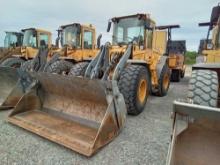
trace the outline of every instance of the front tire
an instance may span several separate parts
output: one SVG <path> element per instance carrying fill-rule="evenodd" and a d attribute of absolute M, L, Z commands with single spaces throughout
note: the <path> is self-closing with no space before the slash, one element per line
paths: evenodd
<path fill-rule="evenodd" d="M 181 78 L 184 78 L 185 76 L 185 70 L 184 68 L 181 72 Z"/>
<path fill-rule="evenodd" d="M 196 104 L 213 107 L 217 107 L 218 101 L 218 95 L 219 85 L 217 72 L 209 70 L 193 70 L 191 80 L 190 78 L 189 84 L 188 99 L 191 101 L 195 104 Z"/>
<path fill-rule="evenodd" d="M 75 76 L 84 76 L 86 70 L 89 64 L 89 62 L 82 62 L 75 64 L 70 70 L 70 71 L 68 75 Z"/>
<path fill-rule="evenodd" d="M 64 60 L 60 60 L 56 61 L 48 66 L 47 71 L 47 72 L 56 74 L 60 74 L 67 75 L 69 72 L 73 65 L 72 63 Z"/>
<path fill-rule="evenodd" d="M 170 83 L 170 79 L 171 71 L 168 66 L 169 65 L 165 64 L 162 69 L 162 71 L 159 78 L 159 83 L 158 92 L 157 90 L 156 95 L 161 97 L 166 96 L 169 89 Z"/>
<path fill-rule="evenodd" d="M 1 65 L 3 66 L 16 68 L 20 68 L 23 62 L 24 62 L 26 61 L 20 58 L 15 58 L 11 57 L 13 58 L 7 58 L 7 59 L 3 61 Z"/>
<path fill-rule="evenodd" d="M 118 82 L 120 92 L 123 94 L 127 108 L 127 110 L 128 114 L 133 115 L 137 115 L 141 113 L 144 109 L 146 103 L 150 92 L 150 78 L 149 73 L 146 67 L 137 65 L 129 65 L 123 70 L 120 76 L 119 83 Z"/>
<path fill-rule="evenodd" d="M 171 81 L 175 82 L 179 82 L 181 78 L 181 75 L 180 70 L 173 69 L 171 75 Z"/>

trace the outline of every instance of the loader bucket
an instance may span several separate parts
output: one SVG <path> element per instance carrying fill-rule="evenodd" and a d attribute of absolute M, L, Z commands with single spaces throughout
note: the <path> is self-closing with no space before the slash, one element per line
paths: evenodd
<path fill-rule="evenodd" d="M 126 116 L 126 108 L 123 97 L 116 87 L 114 83 L 75 77 L 59 75 L 47 73 L 32 73 L 29 74 L 37 80 L 35 85 L 29 92 L 25 93 L 9 116 L 8 121 L 27 130 L 37 134 L 43 137 L 80 153 L 87 156 L 90 156 L 94 153 L 101 147 L 113 140 L 119 133 L 124 124 Z"/>
<path fill-rule="evenodd" d="M 18 96 L 18 98 L 15 94 L 14 97 L 8 97 L 12 94 L 10 93 L 14 93 L 13 91 L 19 79 L 19 77 L 16 69 L 15 68 L 5 67 L 0 67 L 0 110 L 9 109 L 13 107 L 14 107 L 18 100 L 22 96 Z"/>
<path fill-rule="evenodd" d="M 168 154 L 167 165 L 205 165 L 207 164 L 218 165 L 220 161 L 220 108 L 214 108 L 187 103 L 183 102 L 175 101 L 174 104 L 174 112 L 172 140 L 169 150 Z"/>

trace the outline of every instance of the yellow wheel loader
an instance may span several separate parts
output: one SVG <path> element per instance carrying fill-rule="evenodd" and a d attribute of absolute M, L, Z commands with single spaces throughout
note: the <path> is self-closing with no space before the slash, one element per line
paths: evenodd
<path fill-rule="evenodd" d="M 22 32 L 17 32 L 7 31 L 5 36 L 4 43 L 4 47 L 2 48 L 0 48 L 0 63 L 13 54 L 19 54 L 20 52 L 20 47 L 22 46 L 23 34 Z"/>
<path fill-rule="evenodd" d="M 98 37 L 96 46 L 96 32 L 95 27 L 90 24 L 91 25 L 85 25 L 77 23 L 72 23 L 74 24 L 62 25 L 58 30 L 58 36 L 56 40 L 56 43 L 57 47 L 62 47 L 58 49 L 53 51 L 54 54 L 59 54 L 60 56 L 59 60 L 56 61 L 48 67 L 48 71 L 46 72 L 61 74 L 68 74 L 71 68 L 75 63 L 79 63 L 81 65 L 88 65 L 88 64 L 97 54 L 99 50 L 98 50 L 100 43 L 101 35 Z"/>
<path fill-rule="evenodd" d="M 47 62 L 46 71 L 52 73 L 62 73 L 67 72 L 72 67 L 73 63 L 82 62 L 86 64 L 94 57 L 98 50 L 95 44 L 95 28 L 91 25 L 82 25 L 74 23 L 76 24 L 62 25 L 58 31 L 58 38 L 56 42 L 57 47 L 51 46 L 51 33 L 44 30 L 36 29 L 31 28 L 23 30 L 24 34 L 23 46 L 26 46 L 18 49 L 22 49 L 23 54 L 17 55 L 13 55 L 13 57 L 5 60 L 2 65 L 3 66 L 19 67 L 21 66 L 22 70 L 29 71 L 44 71 L 42 70 Z M 19 81 L 18 76 L 14 76 L 15 80 L 14 79 L 11 83 L 7 83 L 9 79 L 13 79 L 10 77 L 6 77 L 17 73 L 10 73 L 15 70 L 6 69 L 4 68 L 0 71 L 3 72 L 8 71 L 8 73 L 0 73 L 2 79 L 2 83 L 6 86 L 2 89 L 7 89 L 7 91 L 11 91 L 8 96 L 6 94 L 1 96 L 2 102 L 1 100 L 0 104 L 4 110 L 7 107 L 11 107 L 15 106 L 20 97 L 16 91 L 19 89 L 13 89 L 19 85 L 16 85 L 16 81 Z M 48 49 L 48 56 L 43 53 L 38 51 L 40 49 Z M 61 49 L 58 48 L 59 42 L 63 45 Z M 99 37 L 98 41 L 99 45 L 101 37 Z"/>
<path fill-rule="evenodd" d="M 142 112 L 146 103 L 148 97 L 150 93 L 160 96 L 165 96 L 169 88 L 170 80 L 170 71 L 167 53 L 167 44 L 170 40 L 166 29 L 168 29 L 169 34 L 171 34 L 171 28 L 179 28 L 179 25 L 160 26 L 156 26 L 155 22 L 151 19 L 149 15 L 143 14 L 138 14 L 129 16 L 112 18 L 108 25 L 108 33 L 110 29 L 113 22 L 113 33 L 112 44 L 106 44 L 104 49 L 100 51 L 98 56 L 95 58 L 103 57 L 97 61 L 99 61 L 99 66 L 94 67 L 92 61 L 89 65 L 79 64 L 74 65 L 70 71 L 69 75 L 80 76 L 85 76 L 87 70 L 92 68 L 96 70 L 95 77 L 101 79 L 111 79 L 113 72 L 120 65 L 119 61 L 124 55 L 128 48 L 129 43 L 132 42 L 132 45 L 127 56 L 124 60 L 124 64 L 122 68 L 120 68 L 120 74 L 117 79 L 118 81 L 119 89 L 124 96 L 128 110 L 128 114 L 137 115 Z"/>
<path fill-rule="evenodd" d="M 169 65 L 172 70 L 171 79 L 171 81 L 175 82 L 179 82 L 181 78 L 183 78 L 185 74 L 185 68 L 186 70 L 185 62 L 185 58 L 186 48 L 185 41 L 181 40 L 174 40 L 176 41 L 171 41 L 170 46 L 169 61 Z"/>
<path fill-rule="evenodd" d="M 167 32 L 157 28 L 154 21 L 146 14 L 138 14 L 134 15 L 112 18 L 108 25 L 108 31 L 110 31 L 111 24 L 113 23 L 113 44 L 107 43 L 101 47 L 96 57 L 91 61 L 87 67 L 79 69 L 75 72 L 70 72 L 68 76 L 56 74 L 36 72 L 26 72 L 22 74 L 21 83 L 21 87 L 23 95 L 8 118 L 9 122 L 41 136 L 87 156 L 91 156 L 93 154 L 116 137 L 124 126 L 127 112 L 133 115 L 137 115 L 143 111 L 145 104 L 150 93 L 154 93 L 160 96 L 165 96 L 169 88 L 170 76 L 170 70 L 168 66 L 168 58 L 166 55 Z M 79 73 L 81 77 L 72 76 Z"/>
<path fill-rule="evenodd" d="M 206 23 L 200 23 L 199 26 L 208 26 L 209 28 L 207 38 L 202 47 L 200 56 L 198 56 L 197 61 L 198 63 L 194 65 L 191 78 L 189 82 L 189 86 L 187 100 L 174 101 L 173 118 L 173 129 L 171 138 L 171 142 L 168 154 L 167 165 L 188 165 L 209 164 L 218 165 L 220 161 L 220 156 L 219 158 L 220 150 L 219 151 L 220 143 L 220 75 L 220 32 L 220 7 L 219 5 L 213 8 L 210 22 Z M 213 35 L 211 40 L 208 38 L 211 31 Z"/>
<path fill-rule="evenodd" d="M 51 46 L 51 33 L 45 30 L 38 29 L 34 28 L 27 28 L 29 29 L 25 29 L 21 30 L 23 34 L 23 38 L 22 45 L 18 47 L 16 47 L 16 50 L 20 50 L 19 51 L 11 53 L 11 55 L 9 56 L 1 62 L 1 66 L 14 67 L 20 67 L 21 65 L 21 64 L 30 59 L 32 59 L 37 55 L 39 48 L 43 47 L 47 47 L 50 48 Z"/>
<path fill-rule="evenodd" d="M 50 64 L 57 60 L 58 60 L 59 56 L 55 55 L 48 61 L 48 57 L 49 51 L 48 49 L 40 48 L 37 54 L 34 58 L 34 59 L 24 63 L 25 64 L 20 67 L 21 68 L 16 70 L 15 68 L 11 67 L 0 67 L 1 72 L 0 73 L 0 89 L 1 93 L 0 102 L 0 110 L 6 110 L 15 107 L 15 106 L 20 99 L 24 94 L 25 91 L 23 90 L 22 86 L 28 86 L 27 84 L 31 85 L 31 79 L 27 81 L 22 81 L 23 79 L 23 74 L 22 76 L 23 72 L 25 77 L 27 71 L 41 72 L 45 72 Z M 30 61 L 31 61 L 31 65 L 25 65 Z"/>
<path fill-rule="evenodd" d="M 0 92 L 5 93 L 0 96 L 0 109 L 4 109 L 7 107 L 14 107 L 19 99 L 20 99 L 21 95 L 19 95 L 15 92 L 16 97 L 13 96 L 14 91 L 18 91 L 15 89 L 19 78 L 18 74 L 15 69 L 6 68 L 4 67 L 9 67 L 18 68 L 22 66 L 22 70 L 29 70 L 33 67 L 35 69 L 31 69 L 37 71 L 40 67 L 40 65 L 44 66 L 44 61 L 40 56 L 42 52 L 43 51 L 39 51 L 39 49 L 50 49 L 51 45 L 51 33 L 47 31 L 33 28 L 28 28 L 30 29 L 26 29 L 22 30 L 23 35 L 23 39 L 22 44 L 20 47 L 17 43 L 13 45 L 17 47 L 14 47 L 7 52 L 10 53 L 1 60 L 3 60 L 1 64 L 0 73 L 0 80 L 1 88 Z M 11 36 L 10 37 L 11 33 L 8 33 L 8 35 L 5 40 L 6 45 L 9 45 L 11 38 L 16 38 Z M 34 59 L 36 56 L 36 60 L 31 60 L 29 59 Z M 48 54 L 49 56 L 49 50 L 48 52 L 47 50 Z M 56 61 L 54 60 L 49 60 L 52 61 Z"/>
<path fill-rule="evenodd" d="M 186 44 L 184 40 L 172 40 L 172 29 L 176 28 L 180 28 L 180 26 L 171 26 L 169 27 L 165 26 L 161 26 L 157 28 L 161 30 L 167 29 L 168 37 L 166 54 L 168 55 L 169 59 L 169 63 L 168 64 L 171 69 L 171 81 L 175 82 L 179 82 L 181 78 L 183 78 L 185 74 L 185 70 L 186 66 L 184 65 L 185 61 Z"/>

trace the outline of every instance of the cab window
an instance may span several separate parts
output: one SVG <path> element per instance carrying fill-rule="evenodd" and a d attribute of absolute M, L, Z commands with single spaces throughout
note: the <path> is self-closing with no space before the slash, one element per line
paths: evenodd
<path fill-rule="evenodd" d="M 146 45 L 147 43 L 146 47 L 150 49 L 152 48 L 153 35 L 153 31 L 151 30 L 147 30 L 146 33 L 146 38 L 147 36 L 146 41 L 147 42 Z"/>
<path fill-rule="evenodd" d="M 84 33 L 84 49 L 92 49 L 92 42 L 93 38 L 92 33 L 93 32 L 85 30 Z"/>
<path fill-rule="evenodd" d="M 49 42 L 49 38 L 48 34 L 40 33 L 39 37 L 40 41 L 40 46 L 48 46 Z"/>

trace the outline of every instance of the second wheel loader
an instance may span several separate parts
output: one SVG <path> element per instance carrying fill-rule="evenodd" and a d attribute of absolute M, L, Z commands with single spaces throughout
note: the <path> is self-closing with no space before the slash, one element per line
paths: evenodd
<path fill-rule="evenodd" d="M 169 58 L 169 66 L 171 69 L 171 81 L 175 82 L 179 82 L 181 78 L 183 78 L 185 74 L 185 67 L 186 69 L 185 62 L 186 44 L 187 43 L 183 40 L 172 40 L 172 29 L 176 28 L 180 28 L 180 26 L 171 26 L 169 27 L 165 26 L 161 26 L 157 28 L 161 30 L 166 29 L 167 29 L 168 34 L 167 49 L 166 53 L 168 54 Z"/>
<path fill-rule="evenodd" d="M 97 54 L 99 50 L 100 44 L 101 34 L 97 39 L 97 45 L 96 42 L 96 32 L 95 27 L 90 24 L 91 25 L 87 25 L 76 23 L 72 23 L 74 24 L 62 25 L 58 30 L 58 36 L 56 42 L 57 47 L 62 47 L 52 52 L 60 55 L 59 60 L 56 61 L 49 66 L 47 72 L 59 74 L 68 74 L 72 66 L 77 63 L 88 64 Z"/>
<path fill-rule="evenodd" d="M 22 32 L 17 32 L 7 31 L 5 36 L 4 43 L 4 47 L 2 48 L 0 48 L 0 63 L 2 63 L 5 59 L 9 57 L 13 54 L 19 54 L 20 52 L 20 47 L 22 46 L 23 34 Z"/>
<path fill-rule="evenodd" d="M 43 47 L 48 48 L 50 48 L 52 44 L 51 37 L 51 32 L 45 30 L 33 28 L 27 28 L 29 29 L 25 29 L 21 30 L 23 34 L 23 38 L 22 43 L 21 45 L 16 47 L 17 52 L 13 52 L 6 58 L 1 62 L 1 66 L 12 67 L 19 67 L 26 61 L 30 59 L 33 59 L 37 54 L 39 49 Z"/>
<path fill-rule="evenodd" d="M 185 41 L 183 40 L 175 40 L 171 42 L 170 46 L 169 61 L 169 65 L 172 70 L 171 79 L 171 81 L 177 82 L 181 81 L 179 80 L 184 77 L 185 73 L 186 66 L 185 65 L 185 58 L 186 48 Z"/>
<path fill-rule="evenodd" d="M 116 137 L 124 126 L 127 112 L 133 115 L 137 115 L 143 111 L 146 102 L 149 94 L 153 93 L 159 96 L 166 96 L 169 87 L 170 71 L 168 64 L 166 50 L 167 35 L 166 31 L 158 30 L 153 20 L 146 14 L 138 14 L 134 15 L 112 18 L 108 25 L 108 32 L 113 22 L 113 44 L 107 43 L 101 47 L 97 56 L 90 62 L 88 66 L 80 67 L 77 63 L 68 76 L 46 73 L 38 73 L 34 72 L 26 73 L 22 80 L 24 94 L 8 118 L 9 122 L 69 148 L 87 156 L 91 156 L 93 154 Z M 76 74 L 81 77 L 72 76 Z"/>
<path fill-rule="evenodd" d="M 23 47 L 19 47 L 19 52 L 17 55 L 13 54 L 11 58 L 6 59 L 3 63 L 2 66 L 20 67 L 22 62 L 21 70 L 31 71 L 35 71 L 41 64 L 43 67 L 46 59 L 48 65 L 45 71 L 51 73 L 57 73 L 59 74 L 68 73 L 73 64 L 81 62 L 86 63 L 86 64 L 93 59 L 96 55 L 98 50 L 95 41 L 96 33 L 95 28 L 91 25 L 84 25 L 76 23 L 64 25 L 59 28 L 58 33 L 58 37 L 56 43 L 56 47 L 51 46 L 51 33 L 44 30 L 36 29 L 32 28 L 23 30 L 24 34 Z M 13 90 L 18 80 L 18 76 L 14 76 L 14 80 L 10 83 L 8 83 L 8 80 L 12 80 L 13 77 L 7 77 L 11 75 L 11 74 L 16 75 L 16 73 L 12 73 L 13 70 L 2 68 L 0 74 L 2 86 L 8 90 L 6 91 L 13 91 L 8 96 L 3 94 L 0 98 L 3 100 L 0 103 L 5 110 L 5 107 L 12 107 L 16 105 L 16 99 L 18 102 L 19 97 L 17 92 L 13 93 L 13 92 L 18 90 Z M 48 54 L 45 59 L 39 58 L 41 53 L 38 49 L 48 49 Z M 97 42 L 100 43 L 101 36 L 99 37 Z M 61 44 L 61 48 L 59 48 L 59 43 Z M 45 55 L 42 56 L 45 57 Z"/>
<path fill-rule="evenodd" d="M 18 74 L 15 69 L 6 68 L 6 67 L 17 68 L 21 68 L 19 67 L 25 68 L 31 59 L 35 59 L 34 58 L 39 56 L 41 52 L 38 50 L 42 49 L 46 49 L 45 50 L 51 47 L 51 33 L 47 31 L 33 28 L 27 28 L 29 29 L 24 29 L 22 30 L 23 38 L 22 43 L 19 39 L 19 43 L 14 43 L 13 41 L 15 47 L 11 48 L 12 49 L 9 48 L 8 54 L 3 57 L 0 70 L 0 74 L 1 82 L 0 80 L 1 92 L 3 93 L 0 97 L 0 109 L 5 109 L 4 103 L 8 102 L 6 107 L 11 107 L 15 106 L 18 100 L 20 99 L 21 95 L 11 98 L 9 97 L 14 95 L 12 94 L 13 90 L 16 86 L 17 82 L 19 81 L 19 77 Z M 11 36 L 13 34 L 9 33 L 8 33 L 5 41 L 7 46 L 8 45 L 9 45 L 11 38 L 16 38 Z M 48 53 L 49 55 L 49 51 L 47 51 Z M 16 35 L 20 35 L 20 32 L 19 34 Z M 17 94 L 16 91 L 15 94 Z"/>
<path fill-rule="evenodd" d="M 220 154 L 219 146 L 220 148 L 220 5 L 213 7 L 210 22 L 204 23 L 200 23 L 199 26 L 208 26 L 208 34 L 206 40 L 203 40 L 203 46 L 200 45 L 200 54 L 197 58 L 197 64 L 193 65 L 192 69 L 193 69 L 191 78 L 189 82 L 188 94 L 186 100 L 178 100 L 174 102 L 173 117 L 173 126 L 170 146 L 167 159 L 167 165 L 189 165 L 207 164 L 218 165 L 220 161 L 219 153 Z M 212 31 L 212 36 L 210 40 L 209 36 Z"/>

